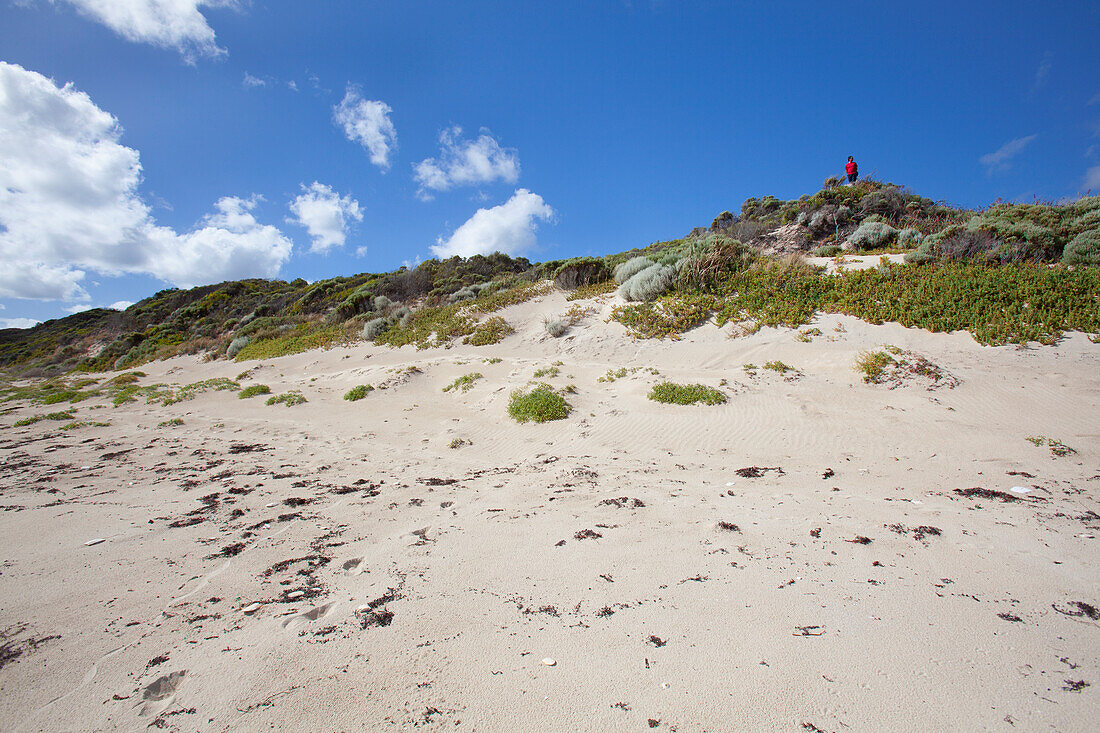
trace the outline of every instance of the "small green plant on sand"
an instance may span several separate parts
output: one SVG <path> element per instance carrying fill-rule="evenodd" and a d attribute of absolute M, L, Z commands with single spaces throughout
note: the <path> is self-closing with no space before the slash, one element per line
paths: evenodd
<path fill-rule="evenodd" d="M 63 431 L 67 431 L 77 429 L 84 427 L 106 427 L 110 425 L 109 423 L 96 421 L 77 421 L 66 424 L 60 428 Z"/>
<path fill-rule="evenodd" d="M 158 427 L 166 427 L 181 426 L 185 424 L 183 418 L 175 418 L 163 421 L 158 423 Z"/>
<path fill-rule="evenodd" d="M 483 358 L 483 362 L 487 364 L 494 364 L 501 363 L 502 359 L 498 357 Z"/>
<path fill-rule="evenodd" d="M 560 374 L 560 370 L 556 365 L 551 367 L 541 368 L 535 371 L 533 375 L 534 379 L 547 378 L 552 378 L 557 376 Z"/>
<path fill-rule="evenodd" d="M 466 374 L 457 378 L 449 385 L 444 387 L 442 391 L 447 392 L 454 390 L 460 390 L 465 393 L 471 389 L 476 381 L 483 378 L 483 374 L 474 372 Z"/>
<path fill-rule="evenodd" d="M 755 377 L 758 368 L 755 364 L 751 363 L 747 363 L 743 365 L 743 369 L 749 377 Z"/>
<path fill-rule="evenodd" d="M 821 330 L 817 328 L 811 328 L 798 331 L 797 340 L 801 342 L 812 342 L 813 336 L 821 336 L 822 334 Z"/>
<path fill-rule="evenodd" d="M 863 374 L 864 383 L 878 383 L 883 379 L 886 367 L 895 361 L 886 351 L 870 351 L 866 350 L 860 352 L 855 361 L 855 368 Z"/>
<path fill-rule="evenodd" d="M 347 401 L 357 401 L 366 397 L 369 392 L 374 390 L 373 386 L 369 384 L 364 385 L 359 385 L 354 387 L 344 394 L 343 399 Z"/>
<path fill-rule="evenodd" d="M 774 371 L 780 374 L 784 374 L 790 371 L 796 371 L 794 368 L 778 360 L 766 362 L 763 368 L 765 369 Z"/>
<path fill-rule="evenodd" d="M 1063 457 L 1072 454 L 1076 454 L 1077 451 L 1058 440 L 1041 435 L 1037 436 L 1030 436 L 1026 438 L 1029 442 L 1038 447 L 1045 444 L 1050 448 L 1051 452 L 1054 457 Z"/>
<path fill-rule="evenodd" d="M 510 398 L 508 408 L 509 415 L 518 422 L 522 423 L 530 421 L 543 422 L 565 419 L 572 409 L 570 404 L 548 384 L 540 383 L 529 391 L 517 390 L 513 392 Z"/>
<path fill-rule="evenodd" d="M 258 395 L 269 394 L 271 391 L 269 386 L 264 384 L 255 384 L 247 387 L 240 391 L 238 398 L 243 399 L 250 398 Z"/>
<path fill-rule="evenodd" d="M 306 398 L 298 392 L 294 391 L 291 391 L 270 397 L 266 402 L 266 405 L 283 404 L 290 407 L 307 402 Z"/>
<path fill-rule="evenodd" d="M 628 372 L 626 368 L 621 368 L 617 370 L 613 370 L 609 369 L 603 376 L 599 377 L 597 381 L 610 383 L 626 376 Z"/>
<path fill-rule="evenodd" d="M 45 420 L 61 421 L 62 420 L 73 420 L 73 414 L 68 411 L 64 411 L 38 415 L 22 419 L 14 423 L 15 428 L 30 425 Z"/>
<path fill-rule="evenodd" d="M 502 318 L 494 315 L 475 327 L 472 333 L 463 339 L 463 343 L 479 346 L 498 343 L 505 337 L 515 332 L 513 328 Z"/>
<path fill-rule="evenodd" d="M 458 449 L 466 445 L 472 445 L 472 441 L 467 440 L 462 438 L 455 438 L 450 442 L 449 447 L 451 449 Z"/>
<path fill-rule="evenodd" d="M 653 387 L 647 397 L 651 400 L 663 403 L 686 405 L 701 403 L 709 405 L 716 405 L 725 403 L 728 399 L 724 393 L 716 389 L 700 384 L 681 384 L 670 382 L 661 382 Z"/>

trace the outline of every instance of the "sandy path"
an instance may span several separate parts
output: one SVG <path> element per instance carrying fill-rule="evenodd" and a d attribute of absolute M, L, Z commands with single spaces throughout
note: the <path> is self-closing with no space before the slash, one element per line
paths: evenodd
<path fill-rule="evenodd" d="M 518 332 L 495 347 L 416 350 L 359 346 L 242 365 L 182 359 L 146 366 L 147 382 L 188 383 L 253 367 L 249 382 L 302 391 L 309 402 L 289 409 L 216 391 L 169 407 L 80 402 L 77 417 L 112 423 L 61 433 L 55 423 L 10 427 L 39 406 L 3 413 L 0 441 L 0 629 L 8 658 L 0 669 L 0 728 L 7 730 L 141 729 L 151 724 L 178 730 L 354 730 L 422 727 L 443 730 L 1085 730 L 1100 714 L 1100 621 L 1087 610 L 1100 606 L 1100 347 L 1075 334 L 1054 348 L 983 348 L 965 334 L 935 334 L 829 316 L 813 324 L 823 332 L 805 344 L 789 329 L 768 329 L 743 339 L 707 325 L 678 342 L 634 342 L 604 320 L 611 301 L 559 340 L 545 336 L 542 317 L 565 311 L 564 298 L 554 295 L 503 312 Z M 914 380 L 895 388 L 864 384 L 851 365 L 859 350 L 889 343 L 924 355 L 960 381 L 953 390 Z M 519 426 L 505 416 L 509 392 L 560 360 L 552 385 L 577 387 L 569 420 Z M 663 378 L 722 386 L 730 401 L 715 407 L 666 406 L 645 399 L 650 385 Z M 340 399 L 348 388 L 365 383 L 390 385 L 353 404 Z M 1078 452 L 1061 457 L 1025 438 L 1050 435 Z M 483 373 L 470 392 L 441 392 L 457 375 Z M 744 367 L 781 359 L 798 373 L 746 372 Z M 955 493 L 972 487 L 1004 492 L 1016 501 Z M 597 378 L 623 366 L 629 374 L 610 383 Z"/>

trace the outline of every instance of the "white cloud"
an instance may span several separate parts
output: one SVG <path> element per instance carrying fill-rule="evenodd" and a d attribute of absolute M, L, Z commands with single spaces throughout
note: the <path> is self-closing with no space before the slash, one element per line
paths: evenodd
<path fill-rule="evenodd" d="M 979 158 L 979 162 L 986 167 L 989 173 L 1006 170 L 1010 167 L 1011 161 L 1031 143 L 1037 137 L 1036 133 L 1027 136 L 1014 139 L 1006 143 L 996 151 L 984 155 Z"/>
<path fill-rule="evenodd" d="M 251 214 L 260 198 L 223 197 L 195 231 L 182 234 L 156 224 L 138 190 L 142 171 L 138 152 L 119 143 L 122 132 L 116 119 L 70 85 L 59 88 L 50 79 L 16 65 L 0 62 L 0 261 L 0 297 L 77 300 L 89 298 L 81 285 L 87 271 L 108 275 L 146 273 L 183 287 L 237 277 L 276 275 L 290 254 L 292 244 L 276 227 L 262 225 Z"/>
<path fill-rule="evenodd" d="M 107 309 L 121 311 L 125 310 L 135 303 L 131 301 L 121 300 L 113 303 L 107 306 Z"/>
<path fill-rule="evenodd" d="M 28 329 L 42 322 L 40 321 L 29 318 L 7 318 L 5 319 L 0 319 L 0 329 Z"/>
<path fill-rule="evenodd" d="M 550 221 L 555 214 L 554 210 L 543 201 L 542 197 L 525 189 L 518 189 L 510 199 L 503 204 L 487 209 L 480 209 L 447 239 L 439 238 L 436 245 L 431 247 L 432 253 L 441 258 L 457 255 L 467 257 L 477 254 L 490 254 L 494 252 L 515 255 L 531 249 L 536 243 L 537 220 Z"/>
<path fill-rule="evenodd" d="M 420 187 L 418 194 L 423 200 L 430 200 L 431 196 L 427 189 L 445 191 L 457 186 L 481 184 L 499 180 L 514 184 L 518 179 L 520 172 L 518 153 L 512 149 L 504 149 L 484 128 L 476 140 L 461 140 L 462 127 L 454 126 L 440 133 L 441 152 L 439 158 L 427 158 L 414 166 L 414 177 Z"/>
<path fill-rule="evenodd" d="M 303 192 L 290 203 L 289 207 L 294 216 L 287 219 L 288 222 L 297 224 L 307 229 L 312 241 L 311 252 L 326 252 L 334 247 L 341 247 L 345 244 L 347 234 L 351 221 L 362 221 L 363 215 L 358 202 L 349 195 L 341 197 L 330 187 L 315 181 L 308 188 L 302 183 Z"/>
<path fill-rule="evenodd" d="M 268 82 L 264 79 L 252 75 L 245 70 L 242 85 L 246 88 L 261 88 L 267 86 Z"/>
<path fill-rule="evenodd" d="M 365 257 L 368 253 L 368 248 L 365 246 L 358 246 L 355 251 L 355 255 L 357 258 L 361 258 Z"/>
<path fill-rule="evenodd" d="M 217 45 L 214 32 L 201 12 L 200 8 L 240 8 L 240 0 L 65 0 L 82 14 L 106 26 L 119 35 L 129 40 L 178 50 L 191 63 L 197 56 L 218 57 L 227 51 Z"/>
<path fill-rule="evenodd" d="M 1037 90 L 1045 84 L 1052 68 L 1052 54 L 1048 51 L 1044 56 L 1037 69 L 1033 82 L 1033 90 Z"/>
<path fill-rule="evenodd" d="M 287 81 L 287 86 L 290 90 L 295 92 L 299 91 L 298 84 L 293 80 Z"/>
<path fill-rule="evenodd" d="M 1094 166 L 1087 169 L 1085 176 L 1085 189 L 1090 190 L 1095 194 L 1100 193 L 1100 166 Z"/>
<path fill-rule="evenodd" d="M 358 90 L 350 84 L 342 101 L 333 108 L 334 121 L 341 126 L 348 140 L 358 143 L 369 151 L 370 161 L 384 171 L 388 170 L 391 164 L 390 157 L 397 146 L 396 130 L 388 115 L 393 111 L 385 102 L 363 99 Z"/>

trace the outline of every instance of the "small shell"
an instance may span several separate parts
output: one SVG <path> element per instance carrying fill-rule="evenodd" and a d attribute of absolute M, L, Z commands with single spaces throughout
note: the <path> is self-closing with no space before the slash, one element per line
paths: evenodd
<path fill-rule="evenodd" d="M 242 611 L 245 614 L 252 614 L 256 612 L 261 609 L 263 604 L 255 602 L 243 608 Z"/>
<path fill-rule="evenodd" d="M 300 591 L 292 591 L 286 595 L 287 600 L 296 600 L 304 596 L 304 592 Z"/>
<path fill-rule="evenodd" d="M 549 666 L 556 666 L 556 660 L 550 657 L 546 657 L 541 660 L 542 664 Z"/>
<path fill-rule="evenodd" d="M 107 541 L 103 538 L 97 538 L 84 542 L 85 546 L 93 546 Z"/>

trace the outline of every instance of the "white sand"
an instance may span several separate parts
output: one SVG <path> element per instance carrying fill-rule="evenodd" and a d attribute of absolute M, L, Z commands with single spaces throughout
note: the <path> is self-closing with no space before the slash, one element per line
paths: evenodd
<path fill-rule="evenodd" d="M 19 418 L 56 408 L 22 406 L 1 415 L 0 624 L 6 651 L 21 654 L 0 667 L 0 730 L 38 730 L 343 730 L 404 729 L 503 731 L 650 730 L 765 731 L 1087 730 L 1100 718 L 1100 624 L 1073 602 L 1100 607 L 1100 347 L 1075 333 L 1055 347 L 981 347 L 966 333 L 945 335 L 824 315 L 810 344 L 789 329 L 767 329 L 743 339 L 709 324 L 673 341 L 633 341 L 606 319 L 614 298 L 558 340 L 546 335 L 542 322 L 570 305 L 558 293 L 502 312 L 519 331 L 497 346 L 420 350 L 360 345 L 254 363 L 179 359 L 143 366 L 151 382 L 183 384 L 253 368 L 249 383 L 302 391 L 309 403 L 289 408 L 216 391 L 167 407 L 90 400 L 76 405 L 78 419 L 111 422 L 61 433 L 55 421 L 11 428 Z M 852 365 L 858 351 L 884 344 L 915 351 L 960 380 L 959 387 L 930 390 L 917 378 L 896 388 L 865 384 Z M 559 359 L 554 387 L 576 384 L 572 415 L 563 422 L 518 425 L 506 416 L 508 394 Z M 651 385 L 663 378 L 723 387 L 730 400 L 722 406 L 669 406 L 645 399 Z M 956 495 L 971 487 L 1031 490 L 1015 502 Z M 741 367 L 773 360 L 797 367 L 797 379 Z M 469 392 L 441 392 L 456 377 L 476 370 L 484 375 Z M 1061 458 L 1026 437 L 1053 437 L 1078 451 Z M 351 404 L 341 395 L 362 383 L 391 385 Z M 637 370 L 609 384 L 596 379 L 619 367 Z M 737 468 L 781 467 L 747 479 Z M 391 370 L 411 365 L 423 372 L 400 377 Z M 943 532 L 913 537 L 921 525 Z M 238 555 L 214 556 L 239 542 Z M 184 426 L 157 427 L 177 416 Z M 229 453 L 234 444 L 261 450 Z"/>

